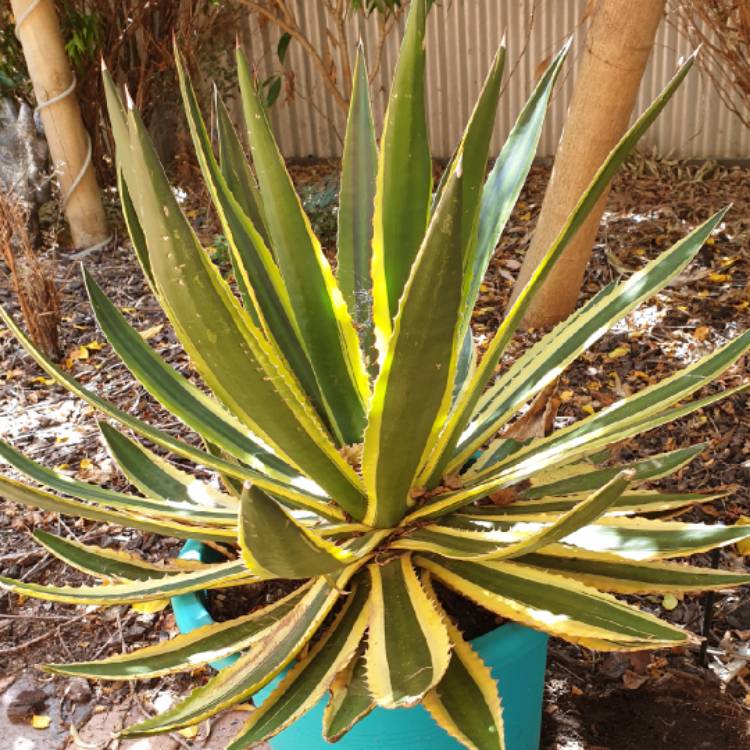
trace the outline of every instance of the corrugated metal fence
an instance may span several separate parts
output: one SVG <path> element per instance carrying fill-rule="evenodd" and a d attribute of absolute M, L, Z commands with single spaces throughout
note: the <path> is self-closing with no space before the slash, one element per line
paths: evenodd
<path fill-rule="evenodd" d="M 444 0 L 430 12 L 428 24 L 428 60 L 427 95 L 432 151 L 436 157 L 448 157 L 459 138 L 502 34 L 507 29 L 508 51 L 506 81 L 493 147 L 496 154 L 534 83 L 539 68 L 571 32 L 575 35 L 572 53 L 552 103 L 538 155 L 552 156 L 559 138 L 574 80 L 575 62 L 583 43 L 585 0 Z M 642 148 L 654 148 L 660 155 L 687 158 L 750 158 L 750 131 L 723 106 L 707 78 L 694 69 L 664 113 L 642 141 Z M 272 109 L 277 136 L 286 157 L 327 157 L 340 155 L 344 119 L 299 46 L 292 41 L 285 65 L 294 72 L 296 95 L 289 101 L 282 96 Z M 637 107 L 640 112 L 672 76 L 679 59 L 691 51 L 689 43 L 668 22 L 663 22 L 643 81 Z M 279 32 L 270 25 L 259 26 L 251 15 L 245 42 L 249 56 L 263 76 L 280 70 L 275 51 Z M 373 104 L 379 128 L 386 105 L 388 88 L 398 51 L 401 29 L 390 36 L 383 50 L 382 66 L 372 88 Z M 317 47 L 326 36 L 325 13 L 318 0 L 290 0 L 300 21 Z M 351 19 L 351 39 L 361 36 L 370 55 L 375 48 L 378 31 L 377 20 Z"/>

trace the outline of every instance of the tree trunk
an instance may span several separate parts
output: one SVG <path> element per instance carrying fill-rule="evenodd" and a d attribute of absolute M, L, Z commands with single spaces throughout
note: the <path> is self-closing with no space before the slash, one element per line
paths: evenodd
<path fill-rule="evenodd" d="M 94 171 L 89 159 L 89 138 L 83 124 L 77 98 L 74 91 L 48 106 L 43 104 L 66 91 L 72 84 L 74 79 L 66 53 L 53 0 L 41 0 L 34 8 L 34 0 L 11 0 L 11 6 L 16 19 L 17 29 L 37 101 L 54 168 L 65 204 L 65 212 L 75 248 L 88 248 L 104 241 L 108 235 L 105 215 Z"/>
<path fill-rule="evenodd" d="M 664 0 L 598 0 L 594 8 L 566 120 L 535 232 L 513 291 L 513 301 L 521 291 L 557 236 L 581 195 L 606 157 L 627 129 L 643 74 L 665 6 Z M 575 308 L 582 281 L 608 195 L 607 190 L 572 240 L 529 307 L 524 322 L 525 326 L 537 328 L 550 326 L 566 318 Z"/>

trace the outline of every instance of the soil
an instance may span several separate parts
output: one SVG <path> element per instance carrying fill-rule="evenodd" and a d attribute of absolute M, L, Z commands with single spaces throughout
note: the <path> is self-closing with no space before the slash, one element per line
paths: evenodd
<path fill-rule="evenodd" d="M 432 583 L 436 594 L 444 609 L 457 626 L 466 639 L 470 640 L 490 632 L 504 623 L 505 619 L 484 608 L 437 581 L 433 579 Z"/>
<path fill-rule="evenodd" d="M 629 668 L 622 674 L 630 674 L 627 684 L 604 674 L 589 660 L 578 658 L 575 654 L 576 649 L 566 644 L 553 643 L 547 671 L 541 745 L 542 750 L 668 750 L 746 750 L 750 745 L 750 728 L 747 711 L 728 698 L 719 679 L 695 665 L 691 660 L 673 660 L 674 664 L 639 674 Z M 652 659 L 639 656 L 641 665 L 648 664 Z"/>
<path fill-rule="evenodd" d="M 227 621 L 253 612 L 278 600 L 291 593 L 301 585 L 301 581 L 275 580 L 224 589 L 217 589 L 206 592 L 206 606 L 213 619 L 219 622 Z M 503 624 L 505 620 L 468 599 L 437 581 L 433 581 L 433 586 L 442 606 L 467 639 L 472 639 L 487 633 Z M 336 613 L 332 612 L 331 617 Z"/>
<path fill-rule="evenodd" d="M 590 744 L 614 750 L 626 750 L 637 747 L 647 748 L 656 746 L 689 747 L 695 750 L 746 750 L 748 738 L 745 728 L 746 722 L 738 710 L 729 716 L 720 691 L 702 686 L 690 691 L 681 686 L 666 685 L 662 690 L 650 689 L 627 693 L 615 692 L 598 698 L 588 697 L 579 699 L 575 707 L 587 718 L 589 733 L 586 739 Z"/>
<path fill-rule="evenodd" d="M 563 375 L 556 391 L 561 404 L 554 424 L 562 426 L 664 377 L 750 327 L 750 170 L 710 164 L 695 166 L 638 157 L 617 177 L 581 293 L 582 302 L 610 281 L 639 268 L 716 210 L 733 201 L 725 223 L 680 278 L 610 331 Z M 685 750 L 750 748 L 746 725 L 750 707 L 750 603 L 744 590 L 716 594 L 706 667 L 693 652 L 650 654 L 648 659 L 594 654 L 554 641 L 551 648 L 542 747 L 546 750 Z M 35 664 L 97 658 L 156 643 L 177 633 L 170 609 L 145 615 L 122 607 L 90 611 L 1 593 L 0 598 L 0 669 L 4 675 L 32 675 L 34 683 L 61 700 L 71 681 L 34 671 Z M 0 437 L 40 462 L 75 477 L 120 490 L 129 488 L 105 452 L 96 424 L 96 413 L 48 381 L 4 329 L 0 329 Z M 686 468 L 652 486 L 681 491 L 722 491 L 726 496 L 683 517 L 706 522 L 732 524 L 750 516 L 750 409 L 743 393 L 701 412 L 616 446 L 616 457 L 625 460 L 706 441 L 710 447 Z M 63 252 L 56 255 L 63 320 L 63 367 L 78 379 L 120 407 L 188 440 L 196 439 L 136 385 L 94 324 L 77 267 Z M 43 529 L 95 544 L 132 551 L 153 560 L 177 555 L 181 542 L 25 508 L 0 500 L 0 574 L 44 583 L 79 585 L 89 579 L 55 561 L 35 544 L 30 531 Z M 88 268 L 132 323 L 173 367 L 192 378 L 195 374 L 148 290 L 121 229 L 113 246 L 84 260 Z M 472 324 L 477 337 L 487 339 L 496 329 L 533 230 L 550 169 L 535 165 L 484 282 Z M 151 710 L 158 696 L 183 694 L 211 674 L 206 667 L 187 674 L 130 685 L 92 683 L 91 709 L 120 704 L 134 696 Z M 661 596 L 636 597 L 639 606 L 699 634 L 703 626 L 705 599 L 692 594 L 668 605 Z M 282 592 L 248 587 L 211 601 L 216 619 L 226 619 L 256 608 Z M 466 604 L 444 591 L 442 601 L 470 638 L 497 626 L 495 615 L 471 613 L 465 622 Z M 337 165 L 326 162 L 292 166 L 295 181 L 323 194 L 335 177 Z M 200 192 L 187 186 L 189 216 L 207 247 L 218 232 Z M 721 553 L 721 566 L 746 571 L 748 559 L 732 547 Z M 504 367 L 541 334 L 531 330 L 518 336 L 504 361 Z M 708 390 L 727 388 L 747 373 L 742 362 Z M 0 301 L 15 316 L 19 312 L 5 284 L 0 283 Z M 50 244 L 60 235 L 58 224 L 46 224 Z M 312 220 L 320 229 L 332 225 L 325 216 Z M 330 253 L 333 237 L 321 238 Z M 697 564 L 710 564 L 706 555 L 696 557 Z M 195 469 L 171 457 L 177 466 Z"/>
<path fill-rule="evenodd" d="M 227 621 L 244 615 L 266 606 L 290 594 L 301 585 L 301 581 L 274 580 L 224 589 L 211 590 L 207 592 L 207 607 L 214 620 L 221 622 Z"/>

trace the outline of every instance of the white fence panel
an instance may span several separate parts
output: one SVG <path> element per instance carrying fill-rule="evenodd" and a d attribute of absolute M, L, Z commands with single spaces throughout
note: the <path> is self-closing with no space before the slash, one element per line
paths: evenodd
<path fill-rule="evenodd" d="M 575 76 L 576 60 L 583 43 L 586 0 L 441 0 L 430 13 L 428 24 L 428 55 L 427 98 L 432 151 L 436 157 L 448 158 L 458 140 L 503 32 L 507 31 L 508 51 L 505 85 L 493 147 L 496 154 L 531 89 L 542 66 L 569 34 L 574 34 L 573 50 L 555 93 L 539 149 L 539 156 L 553 156 L 560 135 Z M 721 102 L 707 78 L 695 69 L 657 122 L 642 141 L 642 147 L 655 149 L 660 155 L 687 158 L 750 159 L 750 132 Z M 282 96 L 272 108 L 275 129 L 286 157 L 339 157 L 345 119 L 297 42 L 290 43 L 286 66 L 294 75 L 294 97 Z M 690 44 L 669 23 L 663 22 L 641 88 L 637 111 L 641 111 L 671 77 L 679 59 L 690 52 Z M 263 77 L 280 71 L 275 51 L 279 31 L 250 17 L 244 39 L 248 55 Z M 379 127 L 387 104 L 388 87 L 398 51 L 401 28 L 385 44 L 380 71 L 372 90 L 376 119 Z M 325 12 L 318 0 L 290 0 L 316 48 L 326 39 Z M 349 24 L 352 51 L 360 35 L 371 55 L 376 46 L 378 27 L 376 18 L 365 22 L 354 17 Z M 337 76 L 342 73 L 336 60 Z"/>

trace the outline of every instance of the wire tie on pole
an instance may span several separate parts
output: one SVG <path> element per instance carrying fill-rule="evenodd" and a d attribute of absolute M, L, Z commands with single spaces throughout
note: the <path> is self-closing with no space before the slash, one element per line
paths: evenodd
<path fill-rule="evenodd" d="M 92 164 L 93 150 L 92 140 L 87 130 L 83 130 L 86 134 L 88 143 L 86 157 L 80 170 L 62 197 L 62 210 L 65 210 L 74 192 L 80 185 L 87 171 Z M 61 101 L 74 93 L 77 85 L 77 78 L 73 72 L 71 82 L 66 89 L 46 100 L 38 100 L 34 111 L 37 113 Z M 33 0 L 21 14 L 16 18 L 15 27 L 15 34 L 20 42 L 19 30 L 22 25 L 39 5 L 42 0 Z M 114 238 L 111 233 L 105 240 L 76 253 L 74 257 L 83 257 L 105 246 Z"/>

